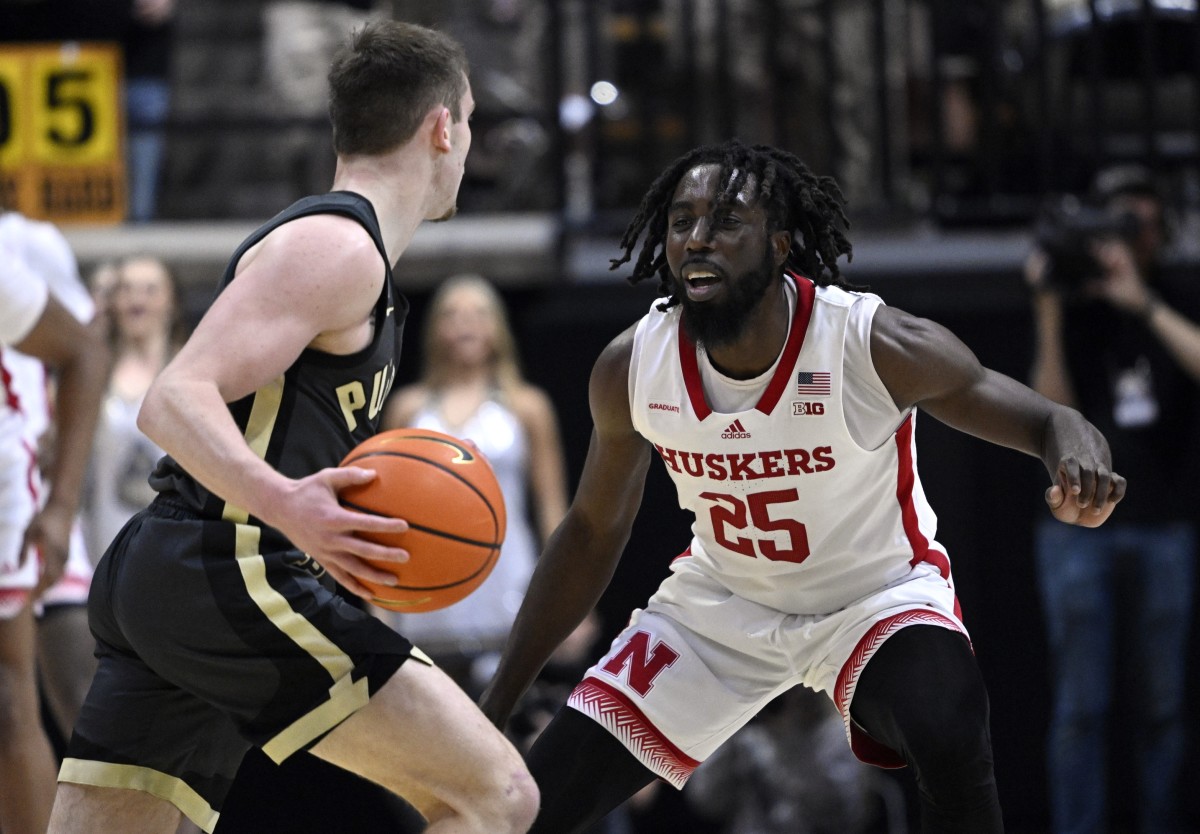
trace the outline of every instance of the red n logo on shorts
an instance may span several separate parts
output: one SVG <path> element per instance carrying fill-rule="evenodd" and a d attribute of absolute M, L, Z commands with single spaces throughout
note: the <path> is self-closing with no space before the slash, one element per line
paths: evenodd
<path fill-rule="evenodd" d="M 649 651 L 650 634 L 637 630 L 621 650 L 614 655 L 602 668 L 607 672 L 618 677 L 624 668 L 628 666 L 628 684 L 635 692 L 644 697 L 652 688 L 654 679 L 666 668 L 672 665 L 679 658 L 680 654 L 661 641 L 656 644 L 652 652 Z"/>

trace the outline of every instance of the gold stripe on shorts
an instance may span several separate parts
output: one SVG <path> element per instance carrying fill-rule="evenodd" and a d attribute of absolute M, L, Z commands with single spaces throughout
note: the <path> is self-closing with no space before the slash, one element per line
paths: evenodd
<path fill-rule="evenodd" d="M 179 778 L 145 767 L 71 758 L 64 758 L 58 777 L 59 781 L 105 788 L 116 788 L 140 790 L 172 804 L 204 831 L 210 834 L 215 828 L 220 814 L 208 804 L 202 796 Z"/>
<path fill-rule="evenodd" d="M 236 528 L 235 554 L 247 591 L 259 608 L 275 626 L 321 665 L 329 675 L 332 683 L 329 700 L 300 718 L 263 746 L 264 752 L 278 764 L 366 704 L 369 699 L 368 679 L 352 680 L 353 660 L 309 621 L 291 607 L 287 599 L 268 583 L 264 559 L 259 552 L 261 529 L 255 525 L 239 524 Z"/>

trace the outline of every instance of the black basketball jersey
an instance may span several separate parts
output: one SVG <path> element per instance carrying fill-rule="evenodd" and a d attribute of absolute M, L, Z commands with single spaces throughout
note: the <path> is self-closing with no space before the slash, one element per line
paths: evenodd
<path fill-rule="evenodd" d="M 365 198 L 350 192 L 334 192 L 303 198 L 271 219 L 248 237 L 233 254 L 218 289 L 217 295 L 234 280 L 237 264 L 246 251 L 274 229 L 296 218 L 316 214 L 339 214 L 355 219 L 369 232 L 385 262 L 385 282 L 374 312 L 374 334 L 370 344 L 353 354 L 339 356 L 307 348 L 281 377 L 228 406 L 249 447 L 277 470 L 290 478 L 301 478 L 339 463 L 353 447 L 377 432 L 382 409 L 392 385 L 400 352 L 403 326 L 409 304 L 402 294 L 394 291 L 392 273 L 373 208 Z M 256 523 L 243 509 L 230 505 L 203 487 L 170 456 L 162 457 L 149 481 L 159 493 L 172 493 L 204 518 Z"/>

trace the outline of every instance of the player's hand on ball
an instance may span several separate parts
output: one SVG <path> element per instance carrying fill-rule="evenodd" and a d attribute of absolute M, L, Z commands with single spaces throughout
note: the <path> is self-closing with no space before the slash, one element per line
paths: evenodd
<path fill-rule="evenodd" d="M 1045 500 L 1053 516 L 1060 521 L 1087 527 L 1098 527 L 1106 521 L 1126 492 L 1126 481 L 1124 477 L 1099 466 L 1082 466 L 1076 459 L 1065 459 L 1058 467 L 1056 482 L 1046 490 Z"/>
<path fill-rule="evenodd" d="M 366 530 L 361 534 L 368 539 L 407 550 L 412 558 L 405 563 L 375 562 L 375 566 L 389 572 L 389 582 L 376 584 L 368 576 L 359 578 L 374 594 L 367 598 L 378 606 L 410 614 L 446 608 L 469 595 L 485 581 L 497 562 L 506 529 L 504 498 L 494 471 L 473 442 L 427 429 L 403 428 L 382 431 L 357 445 L 342 459 L 342 465 L 372 470 L 376 479 L 340 488 L 339 497 L 344 507 L 367 515 L 405 518 L 410 529 L 403 536 Z"/>
<path fill-rule="evenodd" d="M 360 534 L 399 534 L 408 531 L 408 522 L 401 519 L 355 512 L 342 506 L 338 500 L 338 491 L 374 480 L 376 473 L 356 466 L 325 469 L 293 483 L 290 493 L 279 509 L 281 518 L 274 523 L 297 547 L 325 568 L 334 579 L 355 595 L 368 599 L 373 595 L 363 581 L 387 585 L 395 583 L 395 575 L 366 561 L 401 563 L 408 561 L 410 555 L 404 549 L 368 540 Z"/>

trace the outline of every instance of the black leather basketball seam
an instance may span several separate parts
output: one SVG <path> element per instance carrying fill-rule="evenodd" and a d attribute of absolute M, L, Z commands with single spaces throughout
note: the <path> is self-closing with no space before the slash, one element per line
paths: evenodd
<path fill-rule="evenodd" d="M 450 540 L 474 546 L 486 548 L 497 548 L 501 546 L 502 542 L 476 540 L 457 535 L 430 527 L 409 522 L 409 528 Z M 379 517 L 392 517 L 382 513 L 344 500 L 340 502 L 342 506 L 367 514 Z"/>
<path fill-rule="evenodd" d="M 420 591 L 422 592 L 443 590 L 456 587 L 471 581 L 490 568 L 495 561 L 501 549 L 497 546 L 492 548 L 489 556 L 476 571 L 469 575 L 453 582 L 439 585 L 408 585 L 400 584 L 392 586 L 384 586 L 388 590 Z M 376 595 L 376 598 L 386 600 L 387 604 L 394 605 L 397 601 Z"/>

